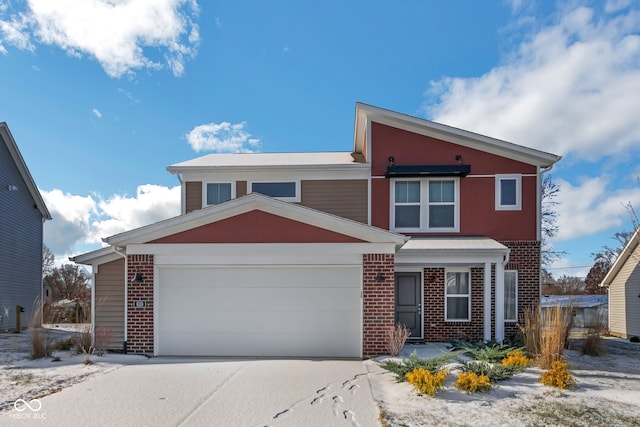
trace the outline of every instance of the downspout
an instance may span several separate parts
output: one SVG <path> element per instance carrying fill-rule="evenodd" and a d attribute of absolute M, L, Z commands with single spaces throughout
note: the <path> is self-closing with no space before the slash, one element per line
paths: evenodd
<path fill-rule="evenodd" d="M 123 353 L 126 354 L 127 352 L 128 330 L 128 262 L 126 254 L 118 249 L 116 246 L 113 246 L 114 252 L 119 255 L 123 257 L 125 261 L 124 278 L 124 283 L 125 287 L 124 292 L 124 330 Z"/>

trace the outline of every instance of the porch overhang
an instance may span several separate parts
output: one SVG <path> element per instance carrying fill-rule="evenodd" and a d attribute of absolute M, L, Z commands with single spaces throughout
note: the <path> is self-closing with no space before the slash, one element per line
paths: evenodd
<path fill-rule="evenodd" d="M 484 341 L 490 341 L 494 339 L 500 343 L 505 339 L 504 314 L 504 266 L 508 262 L 510 249 L 504 245 L 488 237 L 422 237 L 409 239 L 398 251 L 395 257 L 396 267 L 421 267 L 436 266 L 440 267 L 455 266 L 474 266 L 483 267 L 484 271 L 483 287 Z M 492 265 L 495 265 L 495 304 L 492 311 Z M 495 335 L 492 337 L 492 313 L 495 319 Z"/>

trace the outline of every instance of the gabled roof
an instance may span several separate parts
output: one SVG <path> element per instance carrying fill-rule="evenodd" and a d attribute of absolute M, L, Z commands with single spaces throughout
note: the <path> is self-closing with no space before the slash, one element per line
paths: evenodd
<path fill-rule="evenodd" d="M 627 244 L 617 258 L 613 265 L 604 278 L 600 286 L 609 286 L 616 276 L 620 270 L 626 263 L 640 243 L 640 227 L 638 227 Z M 640 260 L 634 260 L 638 263 L 640 263 Z"/>
<path fill-rule="evenodd" d="M 34 201 L 37 208 L 40 212 L 43 218 L 50 221 L 52 218 L 36 185 L 17 146 L 17 145 L 6 123 L 4 122 L 0 122 L 0 138 L 6 146 Z"/>
<path fill-rule="evenodd" d="M 112 246 L 119 247 L 134 244 L 145 243 L 188 230 L 255 210 L 259 210 L 289 219 L 329 230 L 365 241 L 375 243 L 393 243 L 398 246 L 404 244 L 408 238 L 402 235 L 306 207 L 296 204 L 281 201 L 255 193 L 251 194 L 216 205 L 211 206 L 106 238 L 102 240 Z"/>
<path fill-rule="evenodd" d="M 471 132 L 431 121 L 360 103 L 356 103 L 356 110 L 354 140 L 354 153 L 362 154 L 366 151 L 365 147 L 369 123 L 374 122 L 382 124 L 467 147 L 472 148 L 540 167 L 549 167 L 561 159 L 560 156 Z"/>

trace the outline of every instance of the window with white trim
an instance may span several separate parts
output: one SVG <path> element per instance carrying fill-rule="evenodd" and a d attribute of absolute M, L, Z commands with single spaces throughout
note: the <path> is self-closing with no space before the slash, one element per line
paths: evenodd
<path fill-rule="evenodd" d="M 518 286 L 518 272 L 515 270 L 504 270 L 504 321 L 516 322 L 518 313 L 517 312 Z"/>
<path fill-rule="evenodd" d="M 433 232 L 446 231 L 459 231 L 459 179 L 424 178 L 422 179 L 397 179 L 392 181 L 391 190 L 391 226 L 392 230 Z"/>
<path fill-rule="evenodd" d="M 470 321 L 471 307 L 471 293 L 470 272 L 466 270 L 464 271 L 447 271 L 445 275 L 446 280 L 445 287 L 445 321 Z"/>
<path fill-rule="evenodd" d="M 300 201 L 299 189 L 299 185 L 297 181 L 266 181 L 262 182 L 251 182 L 250 185 L 249 192 L 258 193 L 285 201 L 291 201 L 296 202 Z"/>
<path fill-rule="evenodd" d="M 206 183 L 205 190 L 205 196 L 206 206 L 218 204 L 229 200 L 233 198 L 232 184 L 229 182 L 213 182 L 209 183 Z"/>
<path fill-rule="evenodd" d="M 522 186 L 521 179 L 521 175 L 515 174 L 495 175 L 495 210 L 521 210 Z"/>

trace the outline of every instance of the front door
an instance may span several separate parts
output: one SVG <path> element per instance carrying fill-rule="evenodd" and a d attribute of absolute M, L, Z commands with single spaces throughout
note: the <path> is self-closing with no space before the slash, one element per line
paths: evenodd
<path fill-rule="evenodd" d="M 406 273 L 401 273 L 395 274 L 395 317 L 396 323 L 404 324 L 409 330 L 411 334 L 409 338 L 422 338 L 422 322 L 421 289 L 421 274 L 412 272 Z"/>

